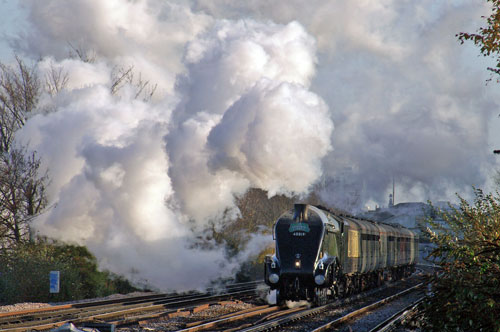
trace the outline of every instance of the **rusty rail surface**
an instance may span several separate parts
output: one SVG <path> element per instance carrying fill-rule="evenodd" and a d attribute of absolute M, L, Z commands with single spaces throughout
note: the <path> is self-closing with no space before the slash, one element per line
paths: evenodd
<path fill-rule="evenodd" d="M 60 326 L 70 322 L 77 324 L 96 322 L 109 322 L 116 325 L 133 323 L 139 320 L 168 315 L 175 315 L 181 310 L 193 310 L 197 304 L 206 302 L 231 299 L 253 295 L 260 282 L 251 282 L 231 285 L 226 292 L 216 293 L 217 289 L 210 289 L 211 292 L 186 294 L 157 294 L 125 298 L 90 302 L 60 305 L 52 307 L 6 313 L 0 314 L 0 331 L 9 332 L 25 331 L 29 329 L 43 330 Z"/>
<path fill-rule="evenodd" d="M 334 320 L 315 329 L 311 332 L 318 332 L 325 331 L 343 323 L 354 318 L 381 306 L 394 300 L 400 297 L 416 290 L 422 287 L 425 283 L 421 283 L 417 285 L 407 289 L 394 295 L 392 295 L 376 302 L 356 310 Z"/>

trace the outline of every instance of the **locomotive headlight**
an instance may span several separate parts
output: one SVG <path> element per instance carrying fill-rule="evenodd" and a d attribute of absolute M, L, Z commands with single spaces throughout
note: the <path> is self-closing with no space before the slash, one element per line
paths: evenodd
<path fill-rule="evenodd" d="M 317 285 L 321 285 L 325 282 L 325 278 L 324 275 L 319 274 L 315 276 L 315 282 Z"/>
<path fill-rule="evenodd" d="M 300 259 L 296 259 L 294 265 L 296 269 L 300 269 L 301 267 L 301 261 Z"/>
<path fill-rule="evenodd" d="M 279 279 L 279 276 L 277 274 L 273 273 L 269 275 L 269 281 L 274 284 L 278 283 Z"/>

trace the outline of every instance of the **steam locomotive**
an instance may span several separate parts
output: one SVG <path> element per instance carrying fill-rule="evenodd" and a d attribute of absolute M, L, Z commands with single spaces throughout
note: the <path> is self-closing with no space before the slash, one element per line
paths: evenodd
<path fill-rule="evenodd" d="M 304 204 L 295 204 L 294 208 L 279 217 L 273 228 L 273 238 L 275 242 L 275 255 L 265 257 L 265 281 L 276 294 L 277 305 L 282 305 L 287 300 L 304 300 L 323 306 L 330 298 L 343 297 L 373 287 L 379 286 L 387 279 L 395 280 L 414 273 L 418 253 L 418 234 L 401 226 L 392 225 L 336 214 L 322 207 Z"/>

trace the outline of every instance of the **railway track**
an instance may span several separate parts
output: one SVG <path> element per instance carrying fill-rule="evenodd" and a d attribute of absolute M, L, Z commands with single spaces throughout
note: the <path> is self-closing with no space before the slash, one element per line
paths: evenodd
<path fill-rule="evenodd" d="M 175 330 L 181 332 L 210 331 L 219 331 L 230 332 L 239 331 L 252 332 L 272 330 L 303 331 L 325 331 L 330 329 L 334 326 L 339 327 L 347 322 L 351 322 L 362 315 L 370 316 L 375 310 L 400 298 L 405 297 L 412 293 L 422 293 L 423 283 L 414 280 L 395 283 L 394 285 L 371 290 L 345 299 L 341 299 L 321 307 L 313 308 L 302 306 L 290 309 L 281 309 L 275 306 L 267 306 L 257 307 L 245 312 L 237 312 L 207 321 L 199 321 L 187 323 L 184 329 Z M 380 324 L 380 328 L 386 327 L 390 323 Z M 379 317 L 379 321 L 371 326 L 381 322 Z M 369 330 L 365 328 L 357 330 Z"/>
<path fill-rule="evenodd" d="M 224 291 L 212 289 L 205 293 L 175 294 L 158 294 L 113 300 L 109 300 L 65 305 L 28 311 L 0 314 L 0 331 L 10 332 L 31 330 L 36 331 L 47 330 L 71 322 L 78 326 L 91 326 L 99 328 L 100 332 L 109 331 L 116 327 L 115 331 L 130 331 L 125 326 L 146 326 L 153 321 L 168 322 L 174 320 L 185 321 L 176 328 L 159 328 L 163 330 L 190 332 L 199 331 L 223 331 L 227 332 L 242 331 L 264 331 L 272 329 L 279 330 L 286 329 L 290 331 L 311 331 L 315 329 L 322 331 L 347 321 L 351 322 L 361 315 L 359 309 L 380 302 L 375 306 L 379 307 L 420 287 L 413 287 L 424 278 L 415 275 L 407 280 L 388 284 L 380 288 L 374 289 L 316 308 L 301 306 L 290 309 L 284 309 L 276 306 L 262 305 L 209 319 L 192 320 L 194 315 L 218 304 L 222 306 L 239 303 L 243 301 L 256 298 L 256 291 L 261 282 L 246 283 L 228 286 Z M 380 323 L 381 319 L 374 325 L 380 324 L 380 331 L 386 331 L 392 322 Z M 338 321 L 322 330 L 321 326 L 331 323 L 331 318 Z M 379 302 L 384 297 L 392 296 L 397 293 L 401 294 Z M 397 321 L 400 317 L 393 316 L 392 320 Z M 371 309 L 364 309 L 365 313 L 369 313 Z"/>
<path fill-rule="evenodd" d="M 267 331 L 273 329 L 281 330 L 286 326 L 293 325 L 287 328 L 290 331 L 298 330 L 296 331 L 304 330 L 318 332 L 323 331 L 327 331 L 333 328 L 337 328 L 348 322 L 358 316 L 368 313 L 376 307 L 386 304 L 397 298 L 405 295 L 422 286 L 422 283 L 403 291 L 380 300 L 376 302 L 351 311 L 338 317 L 327 323 L 314 328 L 311 326 L 315 325 L 308 322 L 305 330 L 304 326 L 294 327 L 295 323 L 316 315 L 327 316 L 329 315 L 329 311 L 338 309 L 344 307 L 351 307 L 357 303 L 364 302 L 363 295 L 341 301 L 337 301 L 331 304 L 317 308 L 309 309 L 305 308 L 297 313 L 291 314 L 281 318 L 244 329 L 238 331 L 250 332 Z"/>
<path fill-rule="evenodd" d="M 253 299 L 256 295 L 256 289 L 262 282 L 254 282 L 228 285 L 223 290 L 213 288 L 204 293 L 176 294 L 158 294 L 118 299 L 63 305 L 46 308 L 0 314 L 0 331 L 11 332 L 18 332 L 30 330 L 46 330 L 63 325 L 70 322 L 80 326 L 96 324 L 103 327 L 121 325 L 132 324 L 141 320 L 150 319 L 163 316 L 172 317 L 199 310 L 210 303 L 223 303 L 227 301 Z"/>
<path fill-rule="evenodd" d="M 403 321 L 408 317 L 414 314 L 419 305 L 424 301 L 425 297 L 421 297 L 408 305 L 385 320 L 370 330 L 369 332 L 386 332 L 391 331 L 394 329 Z"/>
<path fill-rule="evenodd" d="M 380 307 L 389 303 L 397 299 L 410 293 L 421 289 L 425 285 L 422 283 L 419 284 L 396 294 L 386 297 L 376 302 L 362 307 L 346 314 L 316 328 L 311 331 L 316 332 L 320 332 L 327 331 L 335 327 L 335 328 L 364 315 L 368 315 Z M 371 330 L 369 330 L 374 332 L 381 331 L 386 320 L 381 323 Z M 422 297 L 419 297 L 418 301 L 421 301 Z M 412 306 L 414 303 L 412 301 Z"/>

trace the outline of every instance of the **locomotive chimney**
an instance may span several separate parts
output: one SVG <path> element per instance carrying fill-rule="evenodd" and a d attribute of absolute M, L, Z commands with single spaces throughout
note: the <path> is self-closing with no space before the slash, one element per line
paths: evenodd
<path fill-rule="evenodd" d="M 308 205 L 306 204 L 294 204 L 294 214 L 293 219 L 296 221 L 302 222 L 307 220 L 307 215 Z"/>

